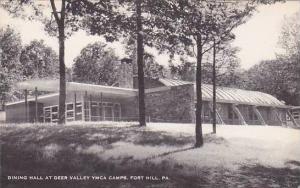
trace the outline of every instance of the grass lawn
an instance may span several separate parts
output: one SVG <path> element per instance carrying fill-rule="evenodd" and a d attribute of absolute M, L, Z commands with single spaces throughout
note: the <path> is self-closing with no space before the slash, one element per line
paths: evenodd
<path fill-rule="evenodd" d="M 282 127 L 268 126 L 217 126 L 217 135 L 211 135 L 211 125 L 203 125 L 205 145 L 201 148 L 193 149 L 194 139 L 194 124 L 179 124 L 153 123 L 145 127 L 139 127 L 133 123 L 114 123 L 104 122 L 100 124 L 75 124 L 63 126 L 37 125 L 24 124 L 20 125 L 0 125 L 1 163 L 1 182 L 0 187 L 6 188 L 21 187 L 77 188 L 86 187 L 120 187 L 125 188 L 134 187 L 138 188 L 143 187 L 179 187 L 255 187 L 259 188 L 272 187 L 300 187 L 300 130 Z M 27 180 L 20 179 L 8 180 L 12 176 L 16 178 L 27 178 Z M 45 179 L 46 176 L 53 176 L 52 179 Z M 35 180 L 29 180 L 29 176 L 36 178 Z M 83 180 L 84 176 L 90 180 Z M 44 180 L 37 180 L 40 176 Z M 92 178 L 102 178 L 102 180 Z"/>

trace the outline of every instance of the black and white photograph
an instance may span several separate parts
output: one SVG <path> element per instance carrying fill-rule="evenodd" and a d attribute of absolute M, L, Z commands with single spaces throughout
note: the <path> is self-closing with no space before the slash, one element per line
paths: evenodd
<path fill-rule="evenodd" d="M 300 188 L 300 0 L 0 0 L 0 188 Z"/>

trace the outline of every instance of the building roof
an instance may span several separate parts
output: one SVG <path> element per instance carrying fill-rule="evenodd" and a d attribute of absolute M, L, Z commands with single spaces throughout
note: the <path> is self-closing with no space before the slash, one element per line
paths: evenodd
<path fill-rule="evenodd" d="M 239 104 L 244 104 L 260 106 L 267 106 L 282 107 L 286 107 L 286 105 L 273 96 L 269 94 L 257 91 L 252 91 L 240 89 L 225 87 L 217 87 L 216 96 L 218 102 L 234 103 Z M 203 95 L 202 95 L 204 100 L 212 101 L 213 93 L 212 89 L 212 85 L 204 84 L 202 84 L 202 91 Z"/>
<path fill-rule="evenodd" d="M 257 91 L 252 91 L 240 89 L 225 87 L 219 87 L 218 85 L 216 93 L 217 102 L 231 103 L 240 104 L 254 105 L 259 106 L 271 106 L 286 107 L 286 105 L 282 102 L 277 99 L 273 96 L 269 94 Z M 213 86 L 208 84 L 202 84 L 202 94 L 203 100 L 208 101 L 212 101 L 213 96 L 213 92 L 212 90 Z M 176 86 L 190 84 L 195 84 L 192 82 L 184 81 L 180 80 L 164 79 L 159 79 L 160 82 L 167 86 Z M 194 89 L 196 92 L 196 89 L 194 85 Z"/>
<path fill-rule="evenodd" d="M 217 87 L 217 92 L 216 94 L 217 102 L 239 104 L 243 104 L 259 106 L 265 106 L 280 107 L 284 108 L 287 107 L 284 103 L 280 101 L 271 95 L 262 92 L 256 91 L 252 91 L 240 89 L 225 87 Z M 74 91 L 78 92 L 98 93 L 102 93 L 105 95 L 120 97 L 124 97 L 137 96 L 137 90 L 130 88 L 124 88 L 108 86 L 90 84 L 71 82 L 66 82 L 67 92 Z M 33 90 L 37 87 L 39 91 L 58 92 L 59 90 L 59 80 L 32 80 L 19 83 L 17 85 L 19 89 L 24 89 Z M 159 81 L 166 86 L 169 87 L 184 85 L 191 85 L 195 83 L 191 82 L 185 81 L 180 80 L 168 79 L 159 79 Z M 202 84 L 202 96 L 204 101 L 212 101 L 213 96 L 212 85 Z"/>
<path fill-rule="evenodd" d="M 75 91 L 78 92 L 83 92 L 87 91 L 89 93 L 101 93 L 111 95 L 116 94 L 114 95 L 131 96 L 136 96 L 137 94 L 137 90 L 135 89 L 129 88 L 125 88 L 108 86 L 91 84 L 72 82 L 66 82 L 66 88 L 67 92 L 71 92 Z M 31 81 L 26 81 L 18 83 L 17 86 L 19 89 L 23 89 L 34 90 L 36 86 L 38 90 L 41 91 L 54 92 L 58 92 L 59 90 L 59 80 L 29 80 Z"/>
<path fill-rule="evenodd" d="M 42 101 L 49 99 L 49 98 L 58 97 L 59 95 L 59 93 L 50 93 L 52 94 L 47 94 L 39 96 L 38 97 L 39 102 L 40 100 L 44 100 Z M 23 103 L 26 101 L 24 100 L 20 100 L 18 101 L 10 102 L 6 103 L 6 106 L 18 104 Z M 35 97 L 30 97 L 26 100 L 29 102 L 35 101 Z"/>

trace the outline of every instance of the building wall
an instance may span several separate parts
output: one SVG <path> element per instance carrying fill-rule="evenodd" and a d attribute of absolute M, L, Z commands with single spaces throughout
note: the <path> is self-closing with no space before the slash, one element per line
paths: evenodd
<path fill-rule="evenodd" d="M 146 116 L 151 118 L 149 119 L 154 122 L 172 122 L 191 123 L 194 119 L 195 114 L 194 111 L 194 96 L 193 85 L 182 85 L 180 86 L 174 86 L 169 89 L 171 90 L 165 90 L 148 93 L 146 93 L 145 101 L 146 105 Z"/>
<path fill-rule="evenodd" d="M 120 100 L 122 115 L 123 122 L 124 121 L 138 121 L 139 117 L 138 112 L 138 98 L 136 97 L 131 97 L 129 98 L 128 98 Z"/>
<path fill-rule="evenodd" d="M 156 79 L 145 77 L 144 80 L 144 85 L 145 89 L 153 88 L 162 87 L 165 85 L 163 84 L 157 79 Z M 138 78 L 139 77 L 135 76 L 133 78 L 133 87 L 134 89 L 138 89 Z"/>

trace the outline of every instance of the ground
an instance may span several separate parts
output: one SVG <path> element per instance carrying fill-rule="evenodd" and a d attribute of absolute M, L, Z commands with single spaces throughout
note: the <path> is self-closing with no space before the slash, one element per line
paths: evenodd
<path fill-rule="evenodd" d="M 300 129 L 272 126 L 232 126 L 226 125 L 218 126 L 216 135 L 212 134 L 211 125 L 203 125 L 204 137 L 204 146 L 200 148 L 194 148 L 194 125 L 188 124 L 151 123 L 144 127 L 139 127 L 134 123 L 118 123 L 105 122 L 97 124 L 74 124 L 63 126 L 22 124 L 24 125 L 1 124 L 0 129 L 1 157 L 1 187 L 47 187 L 51 188 L 62 187 L 127 187 L 177 187 L 258 187 L 298 187 L 300 183 Z M 75 180 L 73 176 L 94 178 L 102 176 L 102 180 Z M 46 180 L 46 176 L 60 176 L 61 180 L 56 179 Z M 30 176 L 41 176 L 42 180 L 28 180 Z M 8 176 L 16 178 L 28 178 L 27 180 L 8 180 Z M 126 179 L 118 180 L 108 180 L 117 177 Z M 144 180 L 139 180 L 143 176 Z"/>

